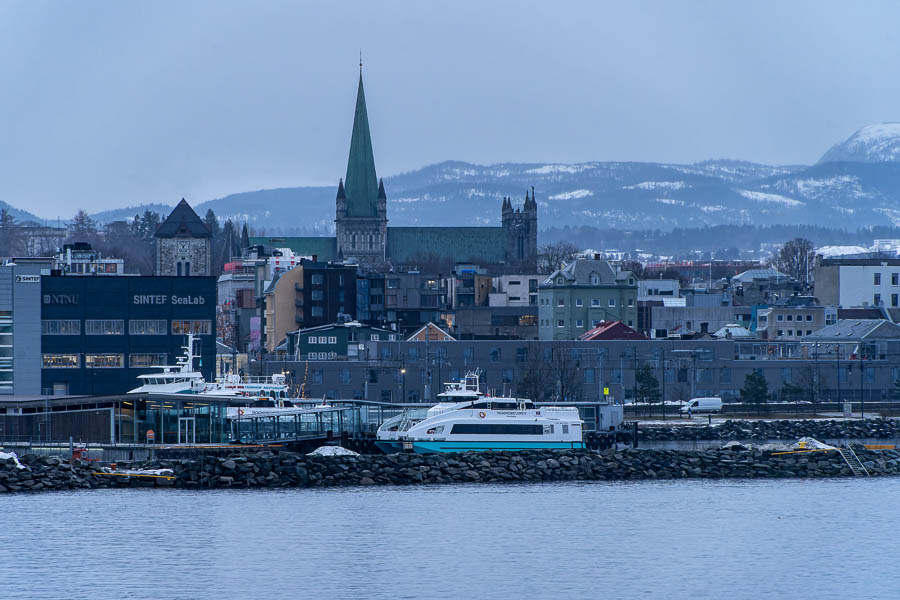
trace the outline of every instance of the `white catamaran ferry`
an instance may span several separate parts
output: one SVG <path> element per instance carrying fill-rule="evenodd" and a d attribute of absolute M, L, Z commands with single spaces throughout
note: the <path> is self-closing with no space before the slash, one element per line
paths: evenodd
<path fill-rule="evenodd" d="M 463 382 L 447 384 L 445 392 L 439 395 L 441 402 L 428 410 L 424 419 L 418 420 L 402 414 L 397 422 L 387 421 L 378 432 L 378 446 L 387 451 L 410 450 L 419 453 L 499 450 L 562 449 L 584 448 L 582 436 L 582 422 L 576 407 L 536 407 L 532 401 L 523 399 L 486 396 L 478 391 L 478 379 L 476 374 L 468 374 Z M 396 435 L 396 442 L 390 438 L 392 434 Z"/>

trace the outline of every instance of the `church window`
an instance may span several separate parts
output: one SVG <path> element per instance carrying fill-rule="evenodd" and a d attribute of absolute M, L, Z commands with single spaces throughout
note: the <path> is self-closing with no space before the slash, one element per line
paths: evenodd
<path fill-rule="evenodd" d="M 351 249 L 356 249 L 356 234 L 352 234 L 351 237 Z"/>
<path fill-rule="evenodd" d="M 190 276 L 191 274 L 191 263 L 188 261 L 189 262 L 185 262 L 185 276 Z"/>
<path fill-rule="evenodd" d="M 182 263 L 180 262 L 179 261 L 176 265 L 176 275 L 178 276 L 182 276 Z"/>
<path fill-rule="evenodd" d="M 521 260 L 525 259 L 524 244 L 525 241 L 523 236 L 519 236 L 518 241 L 518 259 Z"/>

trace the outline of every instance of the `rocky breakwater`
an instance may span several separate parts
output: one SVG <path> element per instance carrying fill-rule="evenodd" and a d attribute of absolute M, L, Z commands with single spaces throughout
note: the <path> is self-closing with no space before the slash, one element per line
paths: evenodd
<path fill-rule="evenodd" d="M 156 461 L 130 466 L 151 469 L 172 468 L 174 480 L 97 476 L 83 463 L 72 465 L 53 458 L 44 458 L 26 463 L 27 469 L 19 469 L 10 463 L 0 465 L 0 483 L 5 491 L 30 491 L 77 488 L 163 485 L 191 489 L 317 487 L 499 482 L 515 482 L 672 479 L 693 478 L 779 478 L 851 476 L 850 470 L 837 451 L 781 454 L 733 446 L 727 449 L 692 451 L 672 450 L 538 451 L 420 455 L 410 454 L 341 456 L 313 456 L 282 452 L 257 452 L 222 458 L 209 457 L 201 460 Z M 870 451 L 857 447 L 859 458 L 873 476 L 900 474 L 900 450 Z"/>
<path fill-rule="evenodd" d="M 855 420 L 776 420 L 768 421 L 728 420 L 718 425 L 693 425 L 689 424 L 640 426 L 638 432 L 639 440 L 657 441 L 676 440 L 794 440 L 804 437 L 812 437 L 820 440 L 829 439 L 889 439 L 900 438 L 900 419 L 860 419 Z"/>
<path fill-rule="evenodd" d="M 0 453 L 0 493 L 9 492 L 40 491 L 129 486 L 175 485 L 174 479 L 144 479 L 96 474 L 100 469 L 97 465 L 79 460 L 73 461 L 64 460 L 59 457 L 26 454 L 18 458 L 13 455 Z"/>

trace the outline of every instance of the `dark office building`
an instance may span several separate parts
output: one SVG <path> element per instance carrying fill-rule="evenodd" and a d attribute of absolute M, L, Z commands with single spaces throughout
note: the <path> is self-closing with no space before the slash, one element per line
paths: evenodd
<path fill-rule="evenodd" d="M 154 371 L 155 366 L 173 365 L 182 352 L 188 331 L 195 333 L 201 341 L 200 359 L 195 365 L 209 382 L 213 377 L 215 362 L 216 279 L 212 277 L 101 277 L 42 276 L 41 281 L 41 350 L 42 356 L 41 387 L 44 394 L 120 394 L 138 386 L 137 375 Z"/>

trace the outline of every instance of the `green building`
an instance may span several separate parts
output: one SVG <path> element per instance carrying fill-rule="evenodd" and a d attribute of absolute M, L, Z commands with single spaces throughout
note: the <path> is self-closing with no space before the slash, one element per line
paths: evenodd
<path fill-rule="evenodd" d="M 635 327 L 637 320 L 637 279 L 631 271 L 617 271 L 606 261 L 590 259 L 578 259 L 553 273 L 540 284 L 538 302 L 539 340 L 573 340 L 603 321 L 617 320 L 631 327 Z"/>
<path fill-rule="evenodd" d="M 336 323 L 297 330 L 286 334 L 286 346 L 284 350 L 291 360 L 317 360 L 365 359 L 365 341 L 396 341 L 398 337 L 397 331 L 362 324 L 356 321 L 349 322 Z"/>
<path fill-rule="evenodd" d="M 521 207 L 514 208 L 510 197 L 501 200 L 501 227 L 388 227 L 387 196 L 383 181 L 377 178 L 362 77 L 360 72 L 346 177 L 339 181 L 336 198 L 335 237 L 254 237 L 249 239 L 249 244 L 288 248 L 300 256 L 316 256 L 319 261 L 353 260 L 367 270 L 385 271 L 402 266 L 414 267 L 430 272 L 448 272 L 457 263 L 477 264 L 495 273 L 535 273 L 537 269 L 537 207 L 533 187 Z"/>

